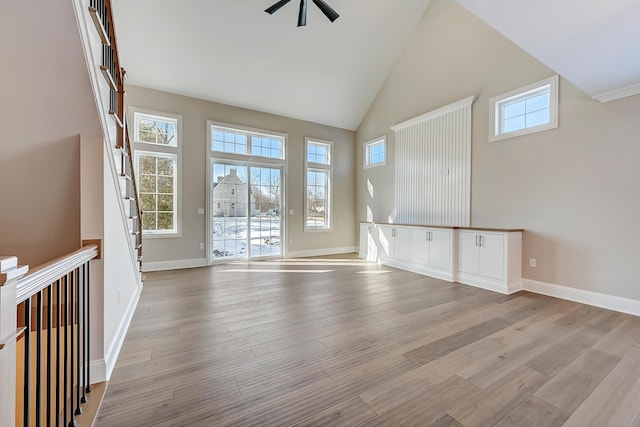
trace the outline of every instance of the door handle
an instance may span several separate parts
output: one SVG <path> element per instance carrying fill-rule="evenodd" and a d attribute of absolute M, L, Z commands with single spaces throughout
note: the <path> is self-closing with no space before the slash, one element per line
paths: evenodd
<path fill-rule="evenodd" d="M 476 235 L 475 238 L 475 245 L 476 247 L 479 246 L 478 241 L 478 237 L 480 236 Z"/>
<path fill-rule="evenodd" d="M 483 245 L 483 236 L 481 235 L 478 236 L 479 243 L 479 247 L 482 247 Z"/>

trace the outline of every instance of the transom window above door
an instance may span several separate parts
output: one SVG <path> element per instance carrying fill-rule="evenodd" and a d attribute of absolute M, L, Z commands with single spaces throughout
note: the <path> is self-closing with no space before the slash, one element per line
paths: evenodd
<path fill-rule="evenodd" d="M 284 159 L 284 137 L 273 135 L 268 135 L 248 130 L 234 129 L 215 125 L 211 125 L 211 150 L 217 152 L 269 158 L 276 159 Z"/>

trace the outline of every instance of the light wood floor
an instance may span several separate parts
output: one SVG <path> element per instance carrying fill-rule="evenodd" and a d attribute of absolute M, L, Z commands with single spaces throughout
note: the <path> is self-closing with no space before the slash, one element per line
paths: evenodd
<path fill-rule="evenodd" d="M 145 287 L 97 419 L 96 426 L 279 426 L 298 425 L 347 426 L 640 426 L 640 318 L 524 292 L 509 297 L 463 285 L 450 283 L 358 260 L 352 255 L 315 259 L 221 265 L 209 268 L 146 274 Z"/>

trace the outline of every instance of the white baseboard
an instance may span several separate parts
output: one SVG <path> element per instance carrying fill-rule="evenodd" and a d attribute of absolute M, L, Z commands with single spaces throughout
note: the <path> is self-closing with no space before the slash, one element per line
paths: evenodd
<path fill-rule="evenodd" d="M 384 257 L 380 261 L 383 265 L 387 265 L 392 267 L 419 274 L 450 282 L 454 282 L 453 277 L 453 271 L 440 270 L 423 265 L 407 261 L 402 261 L 391 258 Z"/>
<path fill-rule="evenodd" d="M 139 300 L 142 288 L 142 286 L 138 286 L 134 295 L 126 309 L 123 317 L 117 330 L 114 338 L 105 356 L 105 380 L 109 380 L 114 368 L 120 351 L 125 339 L 131 321 Z"/>
<path fill-rule="evenodd" d="M 323 249 L 319 249 L 296 251 L 289 251 L 287 254 L 287 258 L 297 258 L 306 257 L 321 256 L 341 254 L 357 252 L 357 246 L 348 246 L 346 247 L 329 248 Z"/>
<path fill-rule="evenodd" d="M 457 272 L 456 277 L 456 282 L 471 286 L 477 287 L 483 289 L 507 295 L 509 294 L 509 290 L 506 284 L 496 281 L 492 280 L 488 278 L 484 279 L 476 275 L 468 275 L 465 273 Z"/>
<path fill-rule="evenodd" d="M 147 262 L 143 262 L 142 268 L 143 272 L 148 272 L 170 270 L 203 267 L 208 265 L 207 258 L 199 258 L 197 259 L 191 259 L 175 260 L 165 261 Z"/>
<path fill-rule="evenodd" d="M 621 297 L 604 294 L 591 291 L 574 288 L 527 279 L 523 279 L 523 289 L 527 291 L 572 301 L 629 314 L 637 316 L 640 316 L 640 301 Z"/>
<path fill-rule="evenodd" d="M 107 375 L 106 362 L 103 358 L 98 360 L 92 360 L 90 363 L 90 380 L 92 384 L 103 382 L 107 380 Z"/>

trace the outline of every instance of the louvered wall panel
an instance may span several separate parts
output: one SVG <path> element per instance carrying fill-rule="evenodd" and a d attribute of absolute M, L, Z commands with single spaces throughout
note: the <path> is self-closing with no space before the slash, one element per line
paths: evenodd
<path fill-rule="evenodd" d="M 417 224 L 447 226 L 470 226 L 471 128 L 471 107 L 475 97 L 471 97 L 392 127 L 396 134 L 395 142 L 396 152 L 396 224 Z"/>

